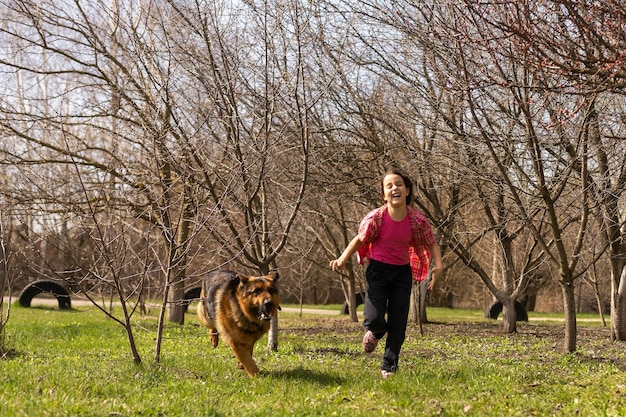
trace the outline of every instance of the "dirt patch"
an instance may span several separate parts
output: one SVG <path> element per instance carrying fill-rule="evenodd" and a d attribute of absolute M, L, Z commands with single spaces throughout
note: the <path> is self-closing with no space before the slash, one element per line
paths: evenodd
<path fill-rule="evenodd" d="M 503 331 L 501 322 L 493 321 L 483 322 L 431 322 L 423 325 L 424 336 L 420 336 L 418 324 L 409 323 L 407 330 L 407 341 L 402 349 L 407 355 L 413 354 L 424 357 L 433 357 L 454 355 L 445 349 L 445 343 L 450 340 L 461 340 L 476 357 L 499 357 L 505 360 L 523 360 L 540 358 L 547 361 L 556 360 L 563 357 L 564 329 L 562 324 L 540 324 L 518 323 L 518 333 L 507 334 Z M 305 321 L 295 318 L 281 318 L 281 334 L 286 335 L 293 334 L 322 340 L 314 353 L 319 354 L 359 354 L 360 337 L 363 333 L 362 323 L 355 323 L 344 317 L 320 318 L 311 318 L 307 317 Z M 577 351 L 571 355 L 575 360 L 613 363 L 622 370 L 626 370 L 626 353 L 623 342 L 611 342 L 609 329 L 600 327 L 579 327 L 577 333 Z M 327 339 L 331 339 L 331 346 L 341 343 L 353 344 L 354 348 L 321 347 L 329 344 Z"/>

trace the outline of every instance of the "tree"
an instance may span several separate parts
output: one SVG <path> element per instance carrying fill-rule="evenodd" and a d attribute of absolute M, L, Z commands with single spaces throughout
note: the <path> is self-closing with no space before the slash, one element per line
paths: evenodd
<path fill-rule="evenodd" d="M 488 232 L 492 231 L 496 222 L 501 222 L 505 212 L 500 211 L 499 220 L 492 216 L 492 224 L 476 224 L 475 237 L 467 239 L 469 222 L 462 219 L 476 218 L 471 213 L 472 201 L 482 201 L 482 209 L 489 213 L 493 210 L 490 206 L 505 202 L 496 198 L 499 190 L 495 189 L 493 196 L 485 192 L 479 200 L 469 185 L 475 181 L 477 190 L 490 181 L 484 172 L 490 167 L 475 157 L 480 153 L 470 141 L 473 133 L 467 130 L 468 104 L 449 76 L 457 71 L 459 48 L 455 48 L 446 34 L 446 23 L 453 28 L 456 20 L 453 10 L 442 8 L 435 10 L 430 4 L 416 5 L 409 2 L 389 9 L 384 3 L 370 2 L 356 8 L 355 40 L 359 46 L 350 58 L 360 71 L 370 74 L 377 95 L 365 100 L 372 109 L 358 114 L 367 119 L 363 135 L 371 143 L 378 143 L 378 148 L 371 147 L 373 155 L 388 155 L 389 162 L 404 167 L 416 177 L 419 194 L 417 203 L 441 234 L 441 249 L 451 248 L 476 272 L 497 298 L 511 305 L 524 287 L 526 276 L 522 273 L 517 292 L 513 294 L 513 269 L 506 269 L 505 291 L 500 290 L 493 281 L 488 267 L 483 265 L 473 252 Z M 506 331 L 515 331 L 515 314 L 509 314 L 505 323 Z M 511 245 L 501 245 L 504 258 L 511 259 Z M 386 27 L 384 38 L 375 28 Z M 501 224 L 501 238 L 510 239 L 505 234 Z M 433 27 L 435 20 L 440 25 Z"/>
<path fill-rule="evenodd" d="M 460 3 L 416 2 L 245 1 L 241 3 L 163 0 L 130 2 L 76 1 L 38 2 L 6 0 L 0 13 L 0 74 L 2 93 L 0 97 L 0 168 L 11 183 L 0 188 L 3 196 L 29 217 L 32 252 L 40 254 L 36 271 L 86 285 L 94 299 L 113 288 L 132 308 L 149 294 L 162 300 L 158 336 L 165 322 L 184 323 L 183 290 L 209 269 L 231 267 L 261 273 L 280 266 L 303 275 L 300 284 L 319 276 L 334 281 L 321 257 L 333 258 L 344 248 L 363 214 L 379 204 L 378 176 L 390 165 L 400 166 L 416 179 L 417 203 L 436 229 L 454 290 L 436 286 L 436 296 L 465 292 L 469 283 L 452 274 L 461 259 L 486 288 L 479 298 L 495 298 L 505 304 L 504 330 L 516 331 L 515 305 L 536 277 L 552 275 L 562 284 L 569 320 L 573 319 L 569 289 L 595 262 L 611 262 L 613 338 L 622 339 L 625 250 L 622 202 L 626 178 L 623 123 L 622 6 L 617 1 Z M 354 320 L 360 268 L 353 264 L 339 279 Z M 589 230 L 600 230 L 603 245 L 590 245 Z M 568 351 L 576 323 L 568 322 Z M 273 330 L 269 347 L 277 345 Z"/>
<path fill-rule="evenodd" d="M 11 300 L 12 290 L 16 272 L 14 268 L 14 260 L 16 253 L 16 248 L 10 248 L 13 243 L 11 237 L 15 235 L 12 230 L 13 226 L 5 214 L 7 207 L 0 209 L 0 359 L 5 357 L 9 351 L 6 342 L 6 334 L 5 329 L 10 317 L 11 307 Z"/>
<path fill-rule="evenodd" d="M 166 247 L 169 261 L 161 264 L 165 276 L 164 294 L 170 294 L 170 320 L 183 323 L 182 293 L 193 229 L 188 226 L 192 223 L 199 229 L 205 226 L 205 219 L 196 216 L 212 215 L 210 208 L 191 207 L 202 199 L 189 194 L 200 189 L 191 183 L 184 145 L 185 126 L 175 126 L 173 116 L 175 86 L 166 67 L 174 61 L 173 50 L 157 51 L 152 46 L 161 32 L 152 31 L 161 20 L 151 18 L 160 14 L 151 8 L 122 10 L 101 4 L 33 4 L 21 2 L 8 2 L 4 11 L 2 35 L 15 53 L 2 55 L 0 66 L 21 76 L 7 84 L 0 125 L 6 138 L 1 149 L 5 163 L 26 168 L 36 166 L 37 170 L 23 169 L 18 172 L 16 184 L 33 185 L 11 190 L 17 200 L 56 230 L 47 236 L 61 235 L 61 253 L 71 253 L 68 236 L 70 226 L 84 227 L 85 236 L 92 238 L 102 257 L 71 265 L 65 264 L 51 268 L 54 274 L 75 278 L 71 268 L 76 265 L 91 278 L 101 279 L 105 287 L 112 283 L 122 301 L 130 295 L 121 286 L 124 278 L 140 277 L 130 287 L 132 296 L 143 286 L 145 274 L 155 272 L 150 269 L 129 271 L 125 262 L 133 252 L 131 231 L 146 228 L 159 231 Z M 102 261 L 112 275 L 94 273 Z M 143 253 L 144 259 L 159 258 L 159 250 L 154 247 L 151 256 Z M 140 362 L 139 356 L 134 352 L 135 361 Z M 93 220 L 85 224 L 85 218 Z"/>
<path fill-rule="evenodd" d="M 551 80 L 540 87 L 543 92 L 575 97 L 578 108 L 562 105 L 552 106 L 550 119 L 556 123 L 554 128 L 565 127 L 579 108 L 583 121 L 578 135 L 565 135 L 568 129 L 562 129 L 559 135 L 561 148 L 554 150 L 554 156 L 565 152 L 569 159 L 566 163 L 574 168 L 572 172 L 585 177 L 580 180 L 585 187 L 584 194 L 602 228 L 602 233 L 611 261 L 611 326 L 613 339 L 624 340 L 626 328 L 623 277 L 626 273 L 626 258 L 622 227 L 624 219 L 620 218 L 619 201 L 624 189 L 626 175 L 623 142 L 615 139 L 624 138 L 620 124 L 614 122 L 621 111 L 610 105 L 623 88 L 626 77 L 621 57 L 624 40 L 624 26 L 620 23 L 626 15 L 622 3 L 610 0 L 585 3 L 573 2 L 505 2 L 496 7 L 469 5 L 474 16 L 496 31 L 510 35 L 517 54 L 522 60 L 521 64 L 535 72 L 538 80 Z M 598 102 L 606 111 L 605 116 L 598 113 Z"/>
<path fill-rule="evenodd" d="M 284 248 L 305 194 L 311 157 L 311 136 L 308 118 L 310 105 L 308 76 L 313 69 L 305 59 L 307 49 L 312 47 L 314 25 L 303 26 L 302 21 L 313 21 L 313 15 L 307 15 L 297 2 L 291 5 L 268 2 L 250 2 L 240 8 L 189 8 L 170 2 L 171 6 L 191 31 L 185 35 L 200 41 L 185 51 L 189 64 L 197 66 L 196 81 L 203 93 L 212 99 L 198 104 L 206 116 L 201 132 L 206 141 L 214 142 L 219 158 L 202 140 L 188 146 L 201 177 L 207 201 L 216 208 L 216 221 L 208 231 L 229 258 L 243 267 L 265 274 L 277 266 L 276 258 Z M 277 349 L 277 320 L 275 316 L 267 343 L 272 350 Z M 231 32 L 222 31 L 224 24 L 234 23 Z M 261 42 L 252 42 L 252 35 Z"/>

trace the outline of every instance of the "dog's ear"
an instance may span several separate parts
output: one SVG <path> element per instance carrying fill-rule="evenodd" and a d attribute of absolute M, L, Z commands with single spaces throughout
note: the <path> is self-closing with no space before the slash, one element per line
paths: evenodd
<path fill-rule="evenodd" d="M 239 282 L 244 285 L 245 285 L 248 283 L 249 279 L 249 277 L 245 275 L 241 274 L 237 274 L 236 277 Z"/>
<path fill-rule="evenodd" d="M 272 278 L 274 282 L 277 282 L 279 275 L 278 271 L 271 271 L 268 275 Z"/>

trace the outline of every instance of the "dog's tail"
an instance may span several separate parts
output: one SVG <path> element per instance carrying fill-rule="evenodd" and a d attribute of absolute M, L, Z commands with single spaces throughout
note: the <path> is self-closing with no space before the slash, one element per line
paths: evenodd
<path fill-rule="evenodd" d="M 197 309 L 197 313 L 200 321 L 204 326 L 212 330 L 214 326 L 210 318 L 208 308 L 206 286 L 204 280 L 202 283 L 199 304 Z"/>

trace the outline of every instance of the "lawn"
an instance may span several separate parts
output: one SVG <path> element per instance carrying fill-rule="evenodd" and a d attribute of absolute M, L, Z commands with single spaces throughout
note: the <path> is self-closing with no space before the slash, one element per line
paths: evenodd
<path fill-rule="evenodd" d="M 360 351 L 361 323 L 351 323 L 346 316 L 281 312 L 279 350 L 271 353 L 265 351 L 266 338 L 259 342 L 255 355 L 262 372 L 258 378 L 250 379 L 239 369 L 226 345 L 213 349 L 208 346 L 206 331 L 200 326 L 194 314 L 187 314 L 185 326 L 171 325 L 166 326 L 160 364 L 152 361 L 157 320 L 150 316 L 136 316 L 136 335 L 143 361 L 141 365 L 133 364 L 123 329 L 93 308 L 80 306 L 66 312 L 52 307 L 23 308 L 13 305 L 6 337 L 9 353 L 0 362 L 0 416 L 310 416 L 367 416 L 371 415 L 428 416 L 617 416 L 626 414 L 626 356 L 623 343 L 610 343 L 607 330 L 595 324 L 579 323 L 578 352 L 568 355 L 561 353 L 563 329 L 556 316 L 545 322 L 520 323 L 518 334 L 503 335 L 500 322 L 483 319 L 481 312 L 468 310 L 428 309 L 430 323 L 424 325 L 424 336 L 420 335 L 416 325 L 410 324 L 402 354 L 399 372 L 390 380 L 383 380 L 379 373 L 382 346 L 371 356 Z"/>

